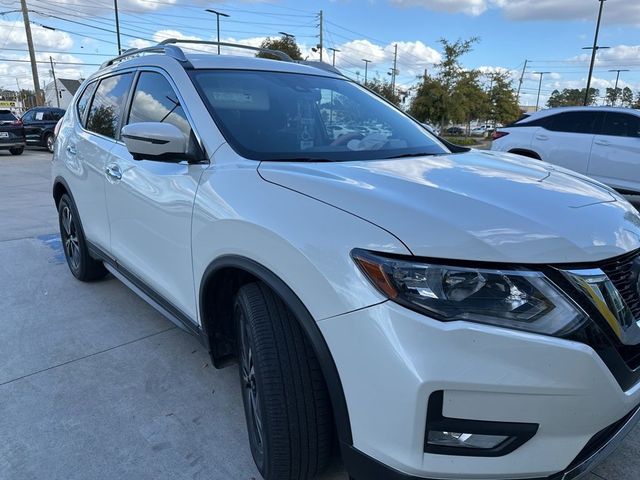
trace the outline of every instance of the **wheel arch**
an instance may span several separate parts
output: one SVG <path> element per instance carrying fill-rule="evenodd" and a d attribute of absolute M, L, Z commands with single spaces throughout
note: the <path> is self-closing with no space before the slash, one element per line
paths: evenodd
<path fill-rule="evenodd" d="M 67 183 L 62 177 L 59 176 L 54 179 L 52 190 L 52 194 L 55 204 L 56 208 L 58 207 L 61 197 L 66 193 L 74 201 L 73 196 Z"/>
<path fill-rule="evenodd" d="M 260 281 L 273 290 L 286 304 L 300 324 L 319 362 L 328 391 L 333 411 L 337 435 L 341 444 L 352 445 L 353 441 L 347 405 L 339 374 L 332 355 L 316 322 L 303 303 L 289 286 L 269 269 L 251 259 L 236 255 L 227 255 L 214 260 L 205 271 L 199 288 L 199 308 L 203 334 L 209 346 L 213 362 L 217 366 L 222 366 L 231 353 L 228 338 L 233 305 L 233 298 L 239 287 L 252 281 Z"/>

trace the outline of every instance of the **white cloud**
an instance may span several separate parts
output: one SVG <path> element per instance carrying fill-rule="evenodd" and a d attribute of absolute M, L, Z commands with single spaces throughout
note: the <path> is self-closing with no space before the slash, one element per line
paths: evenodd
<path fill-rule="evenodd" d="M 463 13 L 474 16 L 484 13 L 488 7 L 487 0 L 391 0 L 392 4 L 403 7 L 412 7 L 417 6 L 432 10 L 441 11 L 451 13 Z"/>
<path fill-rule="evenodd" d="M 603 66 L 608 65 L 612 67 L 619 65 L 632 64 L 637 63 L 640 58 L 640 45 L 619 45 L 606 49 L 599 50 L 596 59 L 596 65 Z M 581 62 L 588 62 L 592 56 L 589 52 L 569 59 L 572 61 Z"/>
<path fill-rule="evenodd" d="M 453 13 L 462 13 L 473 16 L 481 15 L 491 8 L 501 9 L 507 18 L 513 20 L 584 20 L 595 21 L 597 14 L 598 4 L 593 0 L 389 0 L 391 4 L 402 7 L 411 7 L 416 6 L 431 10 Z M 604 9 L 603 22 L 611 24 L 640 24 L 640 3 L 636 0 L 607 0 Z"/>
<path fill-rule="evenodd" d="M 54 48 L 60 50 L 69 50 L 73 45 L 73 41 L 70 35 L 64 32 L 51 30 L 32 24 L 31 29 L 35 49 L 42 48 Z M 0 30 L 2 34 L 3 48 L 27 48 L 26 34 L 24 29 L 24 25 L 22 21 L 7 21 L 0 19 Z"/>

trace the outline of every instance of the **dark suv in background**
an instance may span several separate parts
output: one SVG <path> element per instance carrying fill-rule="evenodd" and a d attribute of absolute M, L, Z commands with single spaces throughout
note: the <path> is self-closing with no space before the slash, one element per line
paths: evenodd
<path fill-rule="evenodd" d="M 19 155 L 23 153 L 26 144 L 25 133 L 22 121 L 15 116 L 10 110 L 0 110 L 0 150 L 4 150 L 8 149 L 12 155 Z"/>
<path fill-rule="evenodd" d="M 45 147 L 51 152 L 53 152 L 53 144 L 55 139 L 54 130 L 56 124 L 65 115 L 65 110 L 51 107 L 37 107 L 27 111 L 22 117 L 26 138 L 27 144 L 31 146 L 40 146 Z"/>

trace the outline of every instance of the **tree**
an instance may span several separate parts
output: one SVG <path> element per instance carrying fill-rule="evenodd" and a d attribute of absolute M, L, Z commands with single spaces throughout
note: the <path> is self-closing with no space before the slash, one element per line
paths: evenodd
<path fill-rule="evenodd" d="M 491 110 L 489 115 L 489 119 L 496 123 L 508 124 L 518 119 L 521 114 L 516 95 L 511 81 L 507 72 L 496 72 L 491 74 L 492 82 L 492 86 L 489 92 L 489 99 Z"/>
<path fill-rule="evenodd" d="M 609 105 L 616 105 L 619 98 L 621 97 L 622 93 L 622 89 L 618 88 L 607 88 L 606 91 L 606 103 Z"/>
<path fill-rule="evenodd" d="M 631 108 L 633 104 L 633 92 L 629 87 L 625 87 L 622 91 L 622 106 L 629 108 Z"/>
<path fill-rule="evenodd" d="M 397 92 L 393 90 L 391 82 L 376 77 L 372 80 L 368 81 L 365 86 L 374 92 L 383 97 L 392 103 L 397 106 L 400 105 L 401 99 Z"/>
<path fill-rule="evenodd" d="M 584 104 L 585 90 L 587 89 L 563 89 L 562 91 L 554 90 L 551 95 L 547 103 L 548 108 L 552 108 L 568 106 L 580 106 Z M 587 105 L 593 105 L 596 103 L 599 96 L 599 90 L 594 88 L 590 88 L 588 98 Z"/>
<path fill-rule="evenodd" d="M 287 35 L 283 35 L 278 38 L 273 38 L 268 37 L 261 43 L 260 47 L 269 49 L 282 51 L 290 56 L 294 60 L 302 60 L 302 54 L 300 49 L 296 42 L 294 37 Z M 256 57 L 280 60 L 280 57 L 263 52 L 259 52 Z"/>
<path fill-rule="evenodd" d="M 433 123 L 437 123 L 444 127 L 450 122 L 468 122 L 487 113 L 487 97 L 479 82 L 479 71 L 464 69 L 460 61 L 462 56 L 471 51 L 478 41 L 476 37 L 466 40 L 460 39 L 453 43 L 444 39 L 440 40 L 443 50 L 443 60 L 436 66 L 437 74 L 433 76 L 425 76 L 417 88 L 416 94 L 411 103 L 409 111 L 416 118 L 423 121 L 429 120 Z"/>

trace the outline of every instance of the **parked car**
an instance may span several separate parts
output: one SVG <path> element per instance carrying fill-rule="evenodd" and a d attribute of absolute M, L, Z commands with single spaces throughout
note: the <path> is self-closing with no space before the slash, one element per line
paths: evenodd
<path fill-rule="evenodd" d="M 51 152 L 53 152 L 53 146 L 55 139 L 54 131 L 56 123 L 65 115 L 65 110 L 57 108 L 47 107 L 38 107 L 28 110 L 22 117 L 22 121 L 24 125 L 27 145 L 46 147 Z"/>
<path fill-rule="evenodd" d="M 451 136 L 457 136 L 464 135 L 466 131 L 462 128 L 457 126 L 453 126 L 446 129 L 445 130 L 445 134 Z"/>
<path fill-rule="evenodd" d="M 638 421 L 640 400 L 640 215 L 624 198 L 605 186 L 564 169 L 514 155 L 446 146 L 398 109 L 323 64 L 204 54 L 186 54 L 172 39 L 149 49 L 135 50 L 104 64 L 79 90 L 61 124 L 52 162 L 52 194 L 58 211 L 62 244 L 70 272 L 81 281 L 96 280 L 110 272 L 204 344 L 217 368 L 237 362 L 251 451 L 259 472 L 268 480 L 311 478 L 325 467 L 336 442 L 350 477 L 359 480 L 576 478 L 605 458 Z M 354 132 L 329 138 L 320 110 L 324 98 L 339 97 L 354 127 L 377 124 L 380 131 L 369 136 Z"/>
<path fill-rule="evenodd" d="M 569 107 L 542 111 L 530 115 L 496 131 L 493 137 L 492 150 L 510 152 L 538 159 L 582 173 L 625 193 L 640 193 L 640 111 L 626 108 L 606 107 Z"/>
<path fill-rule="evenodd" d="M 0 110 L 0 150 L 9 150 L 12 155 L 19 155 L 23 153 L 26 142 L 24 128 L 22 122 L 9 110 Z"/>
<path fill-rule="evenodd" d="M 440 131 L 439 128 L 427 122 L 423 122 L 422 124 L 428 131 L 434 135 L 438 136 Z"/>
<path fill-rule="evenodd" d="M 480 125 L 475 127 L 470 130 L 470 134 L 473 136 L 484 136 L 487 134 L 488 128 L 486 125 Z"/>

